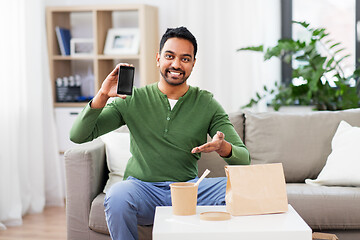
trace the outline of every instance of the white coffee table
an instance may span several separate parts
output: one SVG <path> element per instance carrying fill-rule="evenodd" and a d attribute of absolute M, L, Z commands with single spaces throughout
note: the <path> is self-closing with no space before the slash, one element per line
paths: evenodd
<path fill-rule="evenodd" d="M 242 216 L 232 216 L 230 220 L 222 221 L 206 221 L 200 219 L 200 213 L 210 211 L 226 211 L 224 206 L 197 206 L 197 214 L 190 216 L 176 216 L 172 214 L 172 207 L 157 207 L 156 210 L 153 228 L 153 240 L 200 240 L 198 239 L 215 240 L 223 239 L 230 240 L 237 240 L 241 239 L 248 240 L 263 240 L 267 239 L 282 240 L 312 240 L 312 230 L 290 205 L 287 213 L 262 215 Z"/>

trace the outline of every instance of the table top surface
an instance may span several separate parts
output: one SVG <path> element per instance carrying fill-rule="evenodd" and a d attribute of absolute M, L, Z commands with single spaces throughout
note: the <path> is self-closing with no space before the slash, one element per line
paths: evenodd
<path fill-rule="evenodd" d="M 156 240 L 156 236 L 172 234 L 176 235 L 193 234 L 198 234 L 205 233 L 209 235 L 221 233 L 232 234 L 245 234 L 254 233 L 254 232 L 267 234 L 285 232 L 294 234 L 303 233 L 311 238 L 311 229 L 292 207 L 293 206 L 289 205 L 289 210 L 285 213 L 243 216 L 231 216 L 231 220 L 219 221 L 208 221 L 200 219 L 200 213 L 211 211 L 222 211 L 226 212 L 226 206 L 197 206 L 197 211 L 196 215 L 186 216 L 177 216 L 172 214 L 172 207 L 157 207 L 155 217 L 153 228 L 153 235 Z M 298 238 L 301 239 L 308 239 L 307 237 L 305 238 Z"/>

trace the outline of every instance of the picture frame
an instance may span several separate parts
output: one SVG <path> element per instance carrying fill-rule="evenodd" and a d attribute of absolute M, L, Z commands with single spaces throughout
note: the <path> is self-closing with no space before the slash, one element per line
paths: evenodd
<path fill-rule="evenodd" d="M 139 40 L 140 38 L 139 33 L 139 29 L 135 28 L 113 28 L 108 30 L 108 31 L 104 48 L 104 55 L 111 55 L 134 54 L 138 54 L 139 52 Z"/>
<path fill-rule="evenodd" d="M 94 47 L 93 43 L 94 45 L 93 39 L 89 38 L 72 38 L 70 41 L 70 55 L 73 56 L 86 56 L 93 55 Z"/>

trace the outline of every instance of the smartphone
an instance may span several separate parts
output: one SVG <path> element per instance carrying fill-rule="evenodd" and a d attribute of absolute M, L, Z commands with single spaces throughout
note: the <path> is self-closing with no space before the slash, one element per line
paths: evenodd
<path fill-rule="evenodd" d="M 118 80 L 117 93 L 123 95 L 132 95 L 132 92 L 134 80 L 134 76 L 135 68 L 130 66 L 120 66 L 118 77 Z"/>

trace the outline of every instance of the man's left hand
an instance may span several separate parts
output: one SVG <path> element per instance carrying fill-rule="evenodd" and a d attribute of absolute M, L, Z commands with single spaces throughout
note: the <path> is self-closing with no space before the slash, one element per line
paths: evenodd
<path fill-rule="evenodd" d="M 222 157 L 227 157 L 231 154 L 232 148 L 231 144 L 225 140 L 225 136 L 223 132 L 218 131 L 214 136 L 211 142 L 209 142 L 200 146 L 196 147 L 192 149 L 191 153 L 198 153 L 202 152 L 206 153 L 215 151 Z"/>

